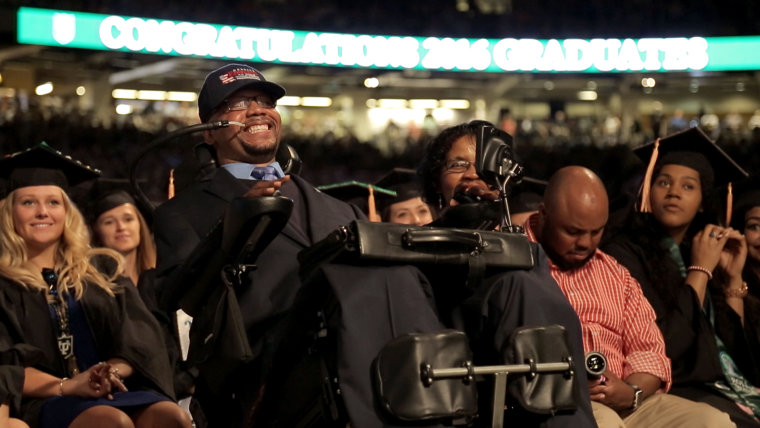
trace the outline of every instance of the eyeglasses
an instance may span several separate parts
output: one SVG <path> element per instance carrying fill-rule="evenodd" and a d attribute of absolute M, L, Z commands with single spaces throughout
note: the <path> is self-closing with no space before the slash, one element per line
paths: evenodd
<path fill-rule="evenodd" d="M 472 166 L 473 162 L 462 160 L 453 160 L 445 162 L 444 168 L 447 172 L 458 173 L 463 173 L 467 171 Z"/>
<path fill-rule="evenodd" d="M 269 95 L 255 95 L 251 96 L 239 97 L 228 99 L 224 101 L 227 106 L 228 111 L 236 111 L 247 110 L 254 101 L 258 105 L 265 108 L 272 108 L 276 107 L 276 100 L 273 100 Z"/>

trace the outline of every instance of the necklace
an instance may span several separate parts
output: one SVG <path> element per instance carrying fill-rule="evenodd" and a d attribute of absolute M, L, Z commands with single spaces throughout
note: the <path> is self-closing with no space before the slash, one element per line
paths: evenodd
<path fill-rule="evenodd" d="M 63 296 L 59 295 L 58 284 L 58 275 L 53 269 L 43 268 L 42 273 L 43 278 L 49 287 L 49 304 L 51 311 L 51 315 L 54 319 L 56 326 L 57 342 L 60 353 L 64 361 L 68 376 L 72 377 L 79 373 L 76 358 L 74 354 L 74 338 L 70 330 L 68 315 L 68 306 Z"/>

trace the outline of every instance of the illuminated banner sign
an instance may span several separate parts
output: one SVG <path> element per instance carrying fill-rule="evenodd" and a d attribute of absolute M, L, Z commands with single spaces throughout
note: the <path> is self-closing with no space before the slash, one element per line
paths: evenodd
<path fill-rule="evenodd" d="M 347 67 L 485 72 L 641 72 L 749 70 L 760 70 L 760 37 L 597 39 L 466 39 L 326 33 L 218 25 L 21 7 L 18 12 L 18 43 L 77 48 L 224 59 L 228 60 Z"/>

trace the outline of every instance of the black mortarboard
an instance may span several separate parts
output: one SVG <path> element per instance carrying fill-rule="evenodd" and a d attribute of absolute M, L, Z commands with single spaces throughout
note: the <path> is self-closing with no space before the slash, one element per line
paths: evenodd
<path fill-rule="evenodd" d="M 648 212 L 648 199 L 649 187 L 655 167 L 670 164 L 682 165 L 693 169 L 700 173 L 702 180 L 712 186 L 724 186 L 729 183 L 744 179 L 748 176 L 747 172 L 742 168 L 704 133 L 697 127 L 693 127 L 639 147 L 632 151 L 644 162 L 648 164 L 647 172 L 643 183 L 641 206 L 642 211 Z"/>
<path fill-rule="evenodd" d="M 381 212 L 390 205 L 397 202 L 401 202 L 418 197 L 422 197 L 423 191 L 419 178 L 415 170 L 406 168 L 395 168 L 389 172 L 378 180 L 375 185 L 395 192 L 395 197 L 382 197 L 377 199 L 378 208 Z"/>
<path fill-rule="evenodd" d="M 141 203 L 139 198 L 135 197 L 134 189 L 128 179 L 100 178 L 94 181 L 87 196 L 87 202 L 85 210 L 89 221 L 93 224 L 101 214 L 112 209 L 127 203 L 134 205 L 140 212 L 148 224 L 151 223 L 153 207 L 148 203 Z"/>
<path fill-rule="evenodd" d="M 343 201 L 353 203 L 358 203 L 358 201 L 366 201 L 366 205 L 363 203 L 359 204 L 367 210 L 368 217 L 375 222 L 380 220 L 376 217 L 376 200 L 387 198 L 394 198 L 397 192 L 371 184 L 352 180 L 343 182 L 325 185 L 317 186 L 318 189 L 327 194 Z"/>
<path fill-rule="evenodd" d="M 707 136 L 699 127 L 694 127 L 660 139 L 659 144 L 657 164 L 676 164 L 690 167 L 702 173 L 707 165 L 712 171 L 715 185 L 722 185 L 744 179 L 748 176 L 747 172 L 742 168 Z M 646 164 L 650 161 L 655 145 L 655 141 L 639 147 L 632 151 Z"/>
<path fill-rule="evenodd" d="M 5 192 L 2 196 L 16 189 L 29 186 L 46 185 L 56 185 L 68 192 L 69 187 L 96 178 L 100 175 L 100 171 L 71 158 L 52 148 L 43 142 L 31 148 L 8 155 L 0 160 L 0 176 L 7 180 Z"/>
<path fill-rule="evenodd" d="M 520 181 L 512 186 L 508 196 L 509 207 L 512 214 L 534 211 L 538 210 L 538 205 L 543 201 L 543 197 L 548 181 L 536 179 L 531 177 L 523 177 Z"/>

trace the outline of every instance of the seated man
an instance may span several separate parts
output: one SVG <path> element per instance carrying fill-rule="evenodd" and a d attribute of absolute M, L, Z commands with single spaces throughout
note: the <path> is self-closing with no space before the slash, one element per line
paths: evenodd
<path fill-rule="evenodd" d="M 585 352 L 600 351 L 607 359 L 607 369 L 601 378 L 589 381 L 594 417 L 600 427 L 722 427 L 733 426 L 728 415 L 710 406 L 667 394 L 671 381 L 671 365 L 665 353 L 664 339 L 656 324 L 654 311 L 643 294 L 640 286 L 627 270 L 612 257 L 597 249 L 608 218 L 608 198 L 603 183 L 592 171 L 582 167 L 572 166 L 558 170 L 550 179 L 538 212 L 530 217 L 524 225 L 528 238 L 541 244 L 549 256 L 552 275 L 578 314 L 581 322 Z"/>
<path fill-rule="evenodd" d="M 204 139 L 213 149 L 218 167 L 156 209 L 154 220 L 158 258 L 157 266 L 158 292 L 165 310 L 172 312 L 177 309 L 184 292 L 193 285 L 173 279 L 184 263 L 220 221 L 235 198 L 270 196 L 277 191 L 293 201 L 293 209 L 286 225 L 256 260 L 257 269 L 249 269 L 236 278 L 235 295 L 244 330 L 252 355 L 241 367 L 233 370 L 231 361 L 226 373 L 202 373 L 196 385 L 195 397 L 208 417 L 210 426 L 249 426 L 275 351 L 281 341 L 282 325 L 301 286 L 297 254 L 340 226 L 365 217 L 358 209 L 316 190 L 312 185 L 296 175 L 285 175 L 275 159 L 281 136 L 281 119 L 276 107 L 277 100 L 285 94 L 285 88 L 266 80 L 258 70 L 243 64 L 228 64 L 208 74 L 198 97 L 199 115 L 202 122 L 229 121 L 230 126 L 204 132 Z M 389 339 L 396 335 L 419 331 L 432 331 L 441 328 L 433 309 L 419 289 L 381 280 L 380 290 L 394 288 L 399 293 L 379 292 L 371 297 L 379 307 L 399 306 L 394 300 L 383 303 L 384 296 L 415 307 L 413 315 L 389 328 Z M 341 373 L 341 386 L 351 420 L 357 426 L 377 426 L 381 423 L 374 413 L 372 399 L 365 394 L 369 387 L 369 368 L 357 364 Z M 344 316 L 356 317 L 355 324 L 361 325 L 383 315 L 383 311 L 369 311 L 360 303 L 356 313 L 344 308 Z M 379 340 L 384 336 L 373 330 L 374 335 L 365 335 L 367 341 L 351 344 L 364 352 L 368 340 Z M 233 334 L 234 327 L 216 332 L 217 336 Z M 351 291 L 364 289 L 345 283 L 340 283 Z M 347 388 L 350 383 L 361 384 L 363 388 Z M 195 327 L 205 320 L 196 317 L 193 322 Z M 216 347 L 213 352 L 223 353 L 227 350 Z"/>

